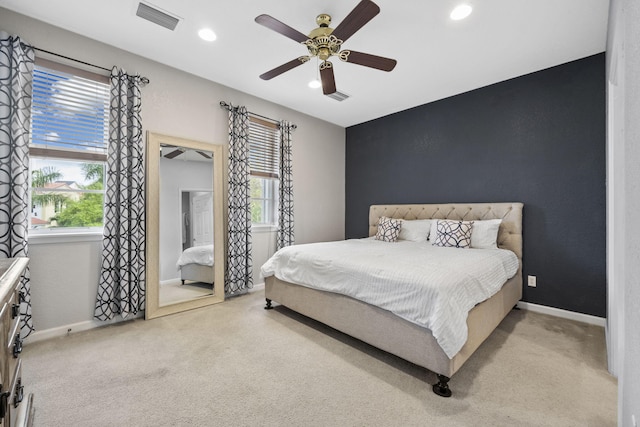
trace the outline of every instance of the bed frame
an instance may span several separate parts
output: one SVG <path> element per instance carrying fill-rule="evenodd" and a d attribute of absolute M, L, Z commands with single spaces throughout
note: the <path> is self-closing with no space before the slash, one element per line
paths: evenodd
<path fill-rule="evenodd" d="M 318 290 L 282 281 L 273 276 L 265 279 L 266 310 L 272 308 L 273 301 L 367 343 L 425 368 L 437 374 L 438 383 L 432 386 L 435 393 L 445 397 L 452 396 L 448 383 L 450 378 L 492 332 L 522 297 L 522 203 L 472 203 L 468 204 L 422 204 L 400 205 L 374 205 L 370 207 L 369 220 L 369 236 L 376 235 L 378 220 L 381 216 L 411 220 L 420 219 L 440 219 L 473 220 L 502 219 L 498 236 L 498 247 L 513 251 L 521 262 L 517 274 L 505 283 L 499 292 L 487 300 L 475 306 L 467 315 L 468 339 L 460 351 L 451 359 L 446 355 L 433 336 L 430 330 L 411 323 L 385 310 L 343 295 Z"/>
<path fill-rule="evenodd" d="M 198 282 L 209 283 L 214 283 L 214 270 L 213 266 L 204 265 L 192 263 L 181 266 L 180 271 L 182 285 L 184 285 L 186 280 Z"/>

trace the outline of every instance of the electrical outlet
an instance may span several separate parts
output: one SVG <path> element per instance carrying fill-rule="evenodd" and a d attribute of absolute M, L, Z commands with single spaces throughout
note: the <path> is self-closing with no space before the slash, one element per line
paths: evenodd
<path fill-rule="evenodd" d="M 528 275 L 528 286 L 531 287 L 536 287 L 537 285 L 537 283 L 536 276 Z"/>

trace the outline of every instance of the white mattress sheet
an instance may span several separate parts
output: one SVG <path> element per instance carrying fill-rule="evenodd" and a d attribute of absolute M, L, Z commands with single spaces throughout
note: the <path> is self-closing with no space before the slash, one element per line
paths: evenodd
<path fill-rule="evenodd" d="M 189 264 L 198 264 L 210 266 L 213 266 L 214 261 L 213 250 L 213 245 L 203 245 L 188 248 L 182 253 L 177 262 L 176 266 L 179 271 L 182 266 Z"/>
<path fill-rule="evenodd" d="M 346 295 L 389 311 L 408 321 L 430 329 L 447 356 L 451 358 L 457 354 L 467 340 L 467 328 L 466 321 L 469 311 L 477 304 L 489 298 L 501 289 L 502 285 L 517 273 L 519 262 L 514 252 L 502 249 L 466 249 L 435 247 L 427 242 L 401 241 L 390 243 L 367 238 L 342 241 L 297 245 L 286 247 L 276 252 L 260 269 L 264 277 L 275 275 L 278 279 L 312 288 Z"/>

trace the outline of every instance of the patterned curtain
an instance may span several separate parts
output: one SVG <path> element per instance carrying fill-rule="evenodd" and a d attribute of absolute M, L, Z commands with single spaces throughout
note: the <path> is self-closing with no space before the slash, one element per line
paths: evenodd
<path fill-rule="evenodd" d="M 280 144 L 279 187 L 279 194 L 278 221 L 279 223 L 277 241 L 277 249 L 279 249 L 294 244 L 294 224 L 293 201 L 292 170 L 292 155 L 291 134 L 293 127 L 288 121 L 280 121 L 280 133 L 281 137 Z"/>
<path fill-rule="evenodd" d="M 0 32 L 0 258 L 28 257 L 29 185 L 29 157 L 28 153 L 30 126 L 33 72 L 35 56 L 33 48 L 21 42 L 19 37 Z M 22 280 L 21 291 L 23 296 L 20 311 L 22 317 L 21 330 L 22 337 L 26 337 L 34 331 L 31 313 L 30 274 L 27 267 Z"/>
<path fill-rule="evenodd" d="M 99 320 L 109 320 L 119 313 L 124 319 L 130 314 L 134 315 L 143 310 L 145 302 L 145 183 L 144 150 L 142 138 L 141 112 L 140 76 L 131 76 L 114 67 L 111 74 L 111 100 L 105 198 L 105 218 L 102 251 L 102 263 L 94 317 Z"/>
<path fill-rule="evenodd" d="M 227 266 L 225 280 L 225 294 L 229 296 L 246 293 L 248 289 L 253 287 L 251 249 L 252 250 L 249 160 L 248 139 L 248 114 L 246 108 L 242 106 L 229 108 L 229 147 L 228 230 Z"/>

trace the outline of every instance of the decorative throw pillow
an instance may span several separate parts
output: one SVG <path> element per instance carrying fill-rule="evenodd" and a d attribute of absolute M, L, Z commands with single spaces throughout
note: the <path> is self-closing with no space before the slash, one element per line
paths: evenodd
<path fill-rule="evenodd" d="M 375 239 L 387 242 L 395 242 L 398 238 L 401 228 L 402 224 L 402 220 L 385 217 L 380 217 L 378 224 L 378 227 Z"/>
<path fill-rule="evenodd" d="M 470 247 L 473 221 L 449 220 L 438 220 L 436 229 L 437 233 L 432 245 L 446 247 L 466 248 Z"/>
<path fill-rule="evenodd" d="M 432 222 L 431 220 L 403 220 L 398 239 L 403 240 L 418 242 L 424 242 L 428 239 Z"/>
<path fill-rule="evenodd" d="M 497 249 L 497 240 L 499 228 L 502 221 L 502 219 L 493 219 L 491 220 L 484 220 L 474 221 L 472 229 L 471 240 L 471 248 L 492 249 Z"/>

